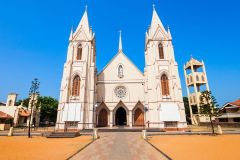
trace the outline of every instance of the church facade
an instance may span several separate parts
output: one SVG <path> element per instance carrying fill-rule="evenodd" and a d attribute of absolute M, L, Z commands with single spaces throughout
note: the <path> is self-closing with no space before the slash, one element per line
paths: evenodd
<path fill-rule="evenodd" d="M 118 52 L 115 56 L 99 74 L 96 68 L 96 45 L 95 36 L 89 25 L 87 10 L 84 14 L 76 31 L 72 30 L 69 39 L 69 44 L 66 63 L 64 64 L 64 68 L 60 92 L 60 96 L 56 128 L 61 129 L 77 129 L 101 127 L 106 127 L 125 126 L 132 127 L 145 126 L 150 128 L 173 129 L 183 129 L 187 127 L 180 80 L 178 70 L 178 65 L 175 59 L 174 52 L 170 30 L 165 29 L 155 9 L 154 8 L 151 25 L 146 34 L 145 45 L 145 65 L 144 72 L 141 72 L 128 58 L 123 52 L 121 34 L 120 35 Z"/>

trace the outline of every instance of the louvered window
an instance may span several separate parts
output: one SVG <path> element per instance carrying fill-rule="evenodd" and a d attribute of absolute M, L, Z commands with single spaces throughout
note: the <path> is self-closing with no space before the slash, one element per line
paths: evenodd
<path fill-rule="evenodd" d="M 79 96 L 80 94 L 80 78 L 77 74 L 77 76 L 75 76 L 73 80 L 72 91 L 72 96 Z"/>
<path fill-rule="evenodd" d="M 169 95 L 170 95 L 169 88 L 169 83 L 168 78 L 164 73 L 161 78 L 161 83 L 162 91 L 162 95 L 166 95 L 164 96 Z"/>

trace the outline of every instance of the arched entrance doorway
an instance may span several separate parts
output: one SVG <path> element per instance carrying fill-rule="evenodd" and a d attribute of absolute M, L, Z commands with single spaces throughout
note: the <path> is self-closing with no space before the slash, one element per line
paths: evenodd
<path fill-rule="evenodd" d="M 123 107 L 119 107 L 116 112 L 115 119 L 115 125 L 122 126 L 127 124 L 127 117 L 125 109 Z"/>
<path fill-rule="evenodd" d="M 143 111 L 139 108 L 135 110 L 134 117 L 134 125 L 137 126 L 144 126 L 144 115 Z"/>
<path fill-rule="evenodd" d="M 108 126 L 108 114 L 107 110 L 103 108 L 103 109 L 100 110 L 98 117 L 98 126 L 100 127 L 104 127 Z"/>

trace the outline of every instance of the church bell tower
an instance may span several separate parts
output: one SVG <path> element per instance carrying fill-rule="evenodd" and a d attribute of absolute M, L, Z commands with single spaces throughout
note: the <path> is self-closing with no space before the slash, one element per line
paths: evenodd
<path fill-rule="evenodd" d="M 71 30 L 68 49 L 66 63 L 65 61 L 60 93 L 60 99 L 59 104 L 57 121 L 56 128 L 59 129 L 72 129 L 93 128 L 93 112 L 95 100 L 94 92 L 95 94 L 96 76 L 96 54 L 95 37 L 89 25 L 87 10 L 86 10 L 76 30 L 76 31 Z"/>
<path fill-rule="evenodd" d="M 174 128 L 186 128 L 186 124 L 185 111 L 183 101 L 181 85 L 178 70 L 178 65 L 175 60 L 174 51 L 170 29 L 166 30 L 163 25 L 154 7 L 153 12 L 152 21 L 149 29 L 146 34 L 145 51 L 145 91 L 146 99 L 145 106 L 148 111 L 146 115 L 150 127 L 157 127 L 169 129 Z"/>

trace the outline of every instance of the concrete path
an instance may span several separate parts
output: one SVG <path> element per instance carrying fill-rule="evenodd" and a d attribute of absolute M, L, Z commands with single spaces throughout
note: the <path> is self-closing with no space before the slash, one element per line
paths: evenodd
<path fill-rule="evenodd" d="M 141 139 L 141 133 L 133 133 L 117 132 L 111 133 L 100 133 L 100 139 L 99 139 L 73 157 L 71 160 L 164 160 L 166 159 L 163 155 L 150 145 L 148 143 Z"/>

